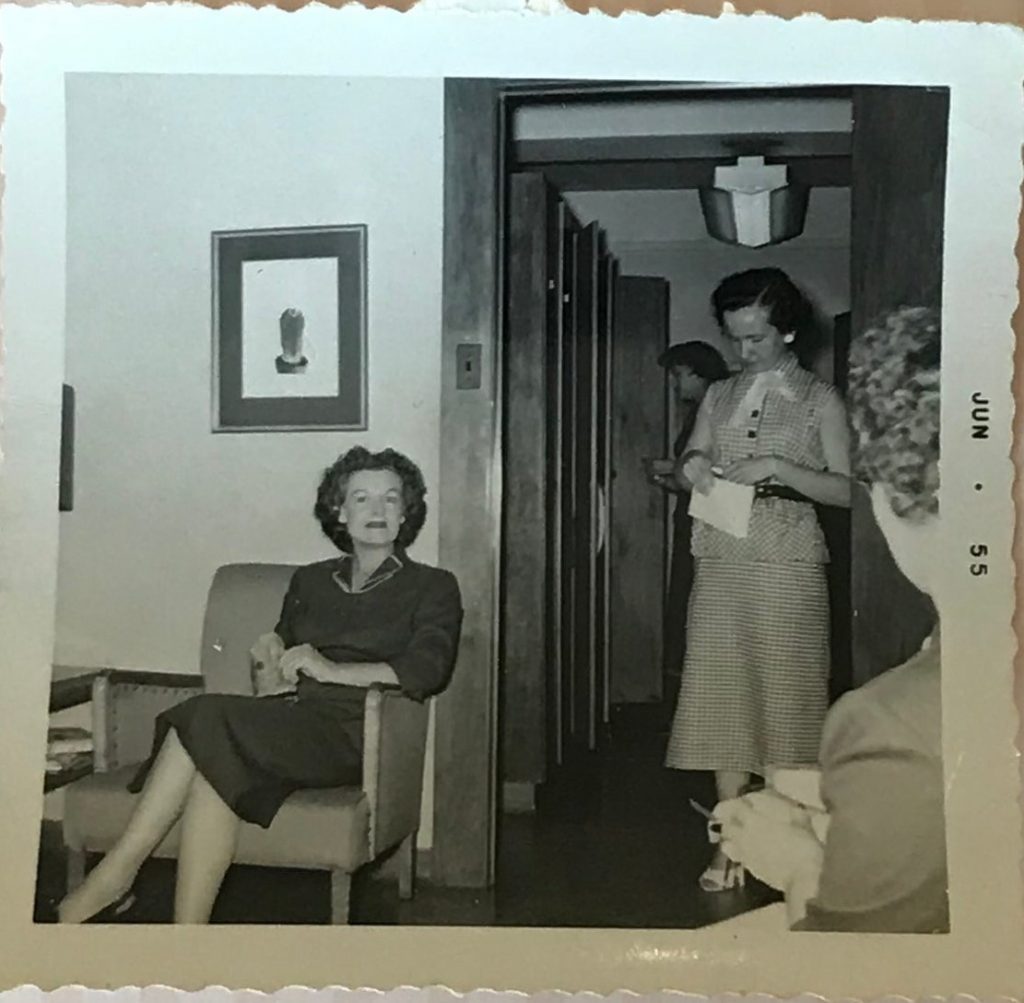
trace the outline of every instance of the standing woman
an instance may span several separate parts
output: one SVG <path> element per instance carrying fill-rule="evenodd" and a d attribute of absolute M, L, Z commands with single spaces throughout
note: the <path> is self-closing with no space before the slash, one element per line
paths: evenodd
<path fill-rule="evenodd" d="M 785 896 L 790 926 L 804 930 L 891 933 L 933 933 L 949 931 L 948 879 L 945 838 L 939 625 L 917 654 L 839 699 L 826 717 L 820 754 L 822 799 L 827 810 L 828 828 L 813 824 L 810 814 L 769 789 L 718 805 L 713 813 L 721 825 L 723 850 Z M 918 589 L 933 596 L 947 555 L 939 501 L 941 342 L 939 315 L 931 309 L 903 306 L 852 341 L 849 374 L 851 424 L 855 433 L 854 466 L 868 492 L 875 518 L 901 571 Z"/>
<path fill-rule="evenodd" d="M 686 645 L 686 612 L 694 574 L 694 563 L 691 551 L 692 518 L 689 514 L 690 493 L 679 484 L 674 475 L 654 473 L 651 479 L 658 486 L 674 494 L 673 533 L 670 577 L 664 617 L 664 667 L 666 677 L 674 683 L 668 697 L 675 698 Z M 729 369 L 718 351 L 706 342 L 690 341 L 672 345 L 658 358 L 658 364 L 668 371 L 672 385 L 679 431 L 673 446 L 673 457 L 678 460 L 688 443 L 694 428 L 699 406 L 710 384 L 728 377 Z"/>
<path fill-rule="evenodd" d="M 696 569 L 688 616 L 687 644 L 680 692 L 665 763 L 677 769 L 714 771 L 719 801 L 737 797 L 753 775 L 764 776 L 769 768 L 815 765 L 827 703 L 830 656 L 828 596 L 824 566 L 829 556 L 813 504 L 850 506 L 849 433 L 844 405 L 835 389 L 800 367 L 794 351 L 814 327 L 811 304 L 782 270 L 764 267 L 724 278 L 711 298 L 715 317 L 743 363 L 740 374 L 708 387 L 687 446 L 677 463 L 676 478 L 685 487 L 709 493 L 716 477 L 756 487 L 747 537 L 738 538 L 698 520 L 694 523 L 692 548 Z M 741 885 L 744 871 L 719 850 L 699 880 L 703 889 L 716 892 Z"/>

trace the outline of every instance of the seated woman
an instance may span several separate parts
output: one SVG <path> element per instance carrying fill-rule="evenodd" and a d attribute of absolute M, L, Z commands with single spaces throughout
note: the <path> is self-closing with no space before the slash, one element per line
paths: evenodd
<path fill-rule="evenodd" d="M 375 684 L 393 685 L 420 701 L 446 688 L 454 665 L 462 618 L 460 590 L 451 573 L 414 562 L 404 552 L 421 530 L 426 514 L 423 474 L 412 461 L 390 448 L 375 454 L 357 446 L 341 456 L 322 476 L 314 511 L 325 533 L 343 554 L 296 570 L 275 629 L 258 640 L 252 649 L 257 696 L 201 694 L 158 716 L 152 758 L 142 767 L 131 788 L 143 792 L 123 835 L 78 889 L 66 897 L 58 908 L 60 922 L 77 923 L 112 912 L 129 893 L 140 866 L 180 817 L 182 825 L 174 908 L 175 923 L 206 923 L 233 855 L 240 820 L 268 827 L 284 800 L 296 789 L 359 784 L 361 777 L 363 722 L 366 688 Z"/>
<path fill-rule="evenodd" d="M 822 799 L 828 812 L 827 828 L 814 824 L 809 813 L 768 790 L 719 804 L 714 814 L 721 827 L 722 850 L 764 881 L 785 893 L 790 924 L 797 929 L 873 932 L 942 932 L 948 930 L 948 911 L 941 731 L 939 646 L 937 632 L 913 659 L 841 698 L 826 717 L 820 756 Z M 853 342 L 851 349 L 849 407 L 855 438 L 855 470 L 869 487 L 874 513 L 898 565 L 911 582 L 929 594 L 945 556 L 939 529 L 940 330 L 937 315 L 923 308 L 903 308 Z"/>

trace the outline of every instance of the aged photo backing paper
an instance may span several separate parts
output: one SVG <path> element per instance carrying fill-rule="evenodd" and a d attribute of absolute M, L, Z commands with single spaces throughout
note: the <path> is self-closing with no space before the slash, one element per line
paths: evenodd
<path fill-rule="evenodd" d="M 212 984 L 270 990 L 290 985 L 493 987 L 497 989 L 656 992 L 670 986 L 703 993 L 744 991 L 835 996 L 1014 994 L 1024 972 L 1017 717 L 1012 698 L 1014 653 L 1010 435 L 1021 167 L 1024 42 L 1017 30 L 989 25 L 684 16 L 641 17 L 414 14 L 309 8 L 293 15 L 270 10 L 44 6 L 3 13 L 3 302 L 0 634 L 7 692 L 0 715 L 4 804 L 0 825 L 3 952 L 0 984 L 121 986 L 161 983 L 194 990 Z M 66 96 L 72 81 L 100 75 L 180 77 L 201 90 L 201 75 L 254 78 L 265 94 L 296 78 L 400 78 L 441 82 L 453 77 L 693 82 L 756 86 L 894 84 L 950 88 L 943 261 L 942 488 L 945 575 L 937 599 L 943 621 L 943 731 L 951 931 L 941 936 L 812 934 L 736 929 L 583 930 L 474 927 L 99 926 L 70 928 L 32 922 L 41 809 L 41 762 L 58 601 L 60 391 L 65 369 L 69 189 Z M 405 429 L 385 418 L 386 390 L 416 377 L 397 363 L 392 375 L 373 375 L 370 430 L 375 442 L 402 441 Z M 420 403 L 435 437 L 422 446 L 433 483 L 450 471 L 435 400 Z M 490 511 L 504 488 L 494 465 L 471 504 Z M 146 431 L 160 449 L 160 424 L 206 418 L 164 409 Z M 464 332 L 432 341 L 442 375 Z M 320 442 L 329 459 L 359 433 Z M 172 670 L 176 639 L 162 636 L 163 668 Z M 444 515 L 439 538 L 423 557 L 432 564 L 443 549 Z M 117 233 L 130 263 L 137 234 Z M 266 555 L 236 554 L 241 559 L 291 559 L 268 546 Z M 130 615 L 158 620 L 161 610 L 143 605 Z M 439 277 L 442 262 L 418 260 L 415 265 Z M 499 362 L 485 352 L 485 374 L 494 376 Z M 402 283 L 389 280 L 387 296 L 402 298 Z M 370 316 L 369 350 L 372 374 L 375 318 Z M 154 309 L 173 315 L 177 304 L 165 300 Z M 431 496 L 443 508 L 447 496 L 443 484 Z M 108 575 L 100 550 L 93 574 Z M 429 247 L 440 258 L 439 231 Z M 236 460 L 224 452 L 225 476 Z M 123 393 L 148 393 L 128 382 Z M 119 296 L 114 284 L 96 295 Z M 312 127 L 329 131 L 329 116 Z M 147 664 L 141 653 L 126 668 Z M 411 323 L 398 312 L 388 323 Z M 138 330 L 139 353 L 149 332 Z"/>

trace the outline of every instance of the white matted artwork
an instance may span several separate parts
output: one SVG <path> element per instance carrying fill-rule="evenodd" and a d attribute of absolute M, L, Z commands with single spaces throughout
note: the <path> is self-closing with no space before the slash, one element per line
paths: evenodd
<path fill-rule="evenodd" d="M 0 759 L 3 767 L 0 985 L 319 987 L 437 986 L 542 992 L 754 992 L 841 997 L 1013 996 L 1024 982 L 1024 892 L 1014 676 L 1013 331 L 1022 168 L 1024 39 L 1000 26 L 751 16 L 401 15 L 383 11 L 42 4 L 4 11 L 3 415 Z M 362 782 L 288 793 L 268 826 L 235 797 L 239 827 L 201 783 L 181 785 L 137 871 L 112 889 L 87 867 L 122 839 L 135 808 L 128 782 L 151 749 L 157 711 L 181 701 L 233 659 L 231 704 L 296 709 L 246 690 L 254 643 L 277 625 L 325 677 L 347 680 Z M 723 648 L 707 645 L 709 622 L 729 644 L 754 621 L 771 641 L 797 625 L 811 652 L 814 690 L 798 755 L 697 764 L 672 752 L 673 685 L 714 684 Z M 337 601 L 372 605 L 430 564 L 452 573 L 462 590 L 444 695 L 409 682 L 409 664 L 437 665 L 436 596 L 393 623 L 420 647 L 337 646 L 334 663 L 280 613 L 312 610 L 299 565 Z M 695 459 L 754 494 L 746 537 L 693 530 L 701 593 L 681 658 L 667 665 L 669 554 L 669 514 Z M 705 379 L 705 441 L 679 443 L 669 414 L 665 346 L 693 339 L 726 355 L 736 371 Z M 760 677 L 789 684 L 802 667 L 770 647 L 722 707 L 696 723 L 739 749 L 754 729 L 736 726 Z M 355 532 L 401 533 L 411 514 L 423 532 L 354 588 L 343 551 Z M 60 511 L 61 388 L 74 387 L 75 507 Z M 362 492 L 317 495 L 318 479 L 355 446 L 371 453 Z M 87 926 L 58 922 L 67 892 L 86 886 L 112 898 Z M 211 875 L 198 908 L 208 922 L 175 923 L 177 878 Z M 745 867 L 746 881 L 699 881 L 721 857 Z M 194 790 L 221 840 L 188 840 L 195 817 Z M 770 316 L 748 273 L 797 307 Z M 190 870 L 174 860 L 217 844 L 223 853 Z M 775 374 L 761 398 L 744 392 L 759 365 Z M 744 160 L 744 187 L 715 172 Z"/>
<path fill-rule="evenodd" d="M 339 389 L 338 352 L 338 261 L 333 258 L 247 261 L 242 264 L 242 396 L 247 397 L 335 397 Z"/>
<path fill-rule="evenodd" d="M 350 225 L 218 231 L 212 233 L 213 289 L 213 430 L 220 432 L 288 431 L 365 428 L 367 419 L 366 321 L 366 225 Z"/>

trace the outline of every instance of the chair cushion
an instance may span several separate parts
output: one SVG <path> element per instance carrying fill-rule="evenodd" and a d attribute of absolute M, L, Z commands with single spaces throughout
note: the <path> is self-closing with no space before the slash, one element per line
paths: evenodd
<path fill-rule="evenodd" d="M 288 798 L 268 829 L 248 823 L 241 824 L 235 862 L 245 864 L 312 869 L 339 869 L 352 872 L 369 859 L 369 806 L 363 790 L 357 787 L 299 790 Z M 108 850 L 124 830 L 138 797 L 126 789 L 137 767 L 131 766 L 109 772 L 94 774 L 66 787 L 63 828 L 65 844 L 70 848 L 102 852 Z M 177 857 L 181 825 L 175 826 L 153 854 L 159 857 Z"/>

